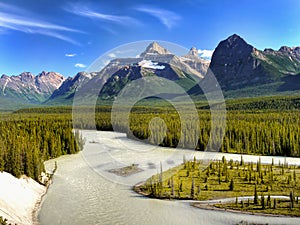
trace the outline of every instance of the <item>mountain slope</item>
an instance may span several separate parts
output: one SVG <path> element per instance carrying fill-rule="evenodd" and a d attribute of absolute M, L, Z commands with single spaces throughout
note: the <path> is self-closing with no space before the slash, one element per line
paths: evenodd
<path fill-rule="evenodd" d="M 132 81 L 139 79 L 142 79 L 146 77 L 153 77 L 152 82 L 149 86 L 153 89 L 154 93 L 158 92 L 163 93 L 164 91 L 164 85 L 162 85 L 165 79 L 175 82 L 183 88 L 188 89 L 195 85 L 195 80 L 190 76 L 177 68 L 172 67 L 170 64 L 164 63 L 159 63 L 148 60 L 144 60 L 139 63 L 131 66 L 125 66 L 112 75 L 107 81 L 100 92 L 100 96 L 105 99 L 109 98 L 113 98 L 118 95 L 123 88 Z M 176 90 L 173 91 L 176 93 Z M 188 85 L 190 82 L 190 86 Z M 130 87 L 133 88 L 134 91 L 134 87 Z"/>
<path fill-rule="evenodd" d="M 35 105 L 72 105 L 75 91 L 80 89 L 81 102 L 86 103 L 92 101 L 100 95 L 101 99 L 110 101 L 117 97 L 121 90 L 135 80 L 149 76 L 154 77 L 152 81 L 153 89 L 163 81 L 163 77 L 181 86 L 190 95 L 203 97 L 203 92 L 197 83 L 202 82 L 201 85 L 211 86 L 211 82 L 206 82 L 207 75 L 213 73 L 218 81 L 226 98 L 251 97 L 256 96 L 297 94 L 300 90 L 300 47 L 292 47 L 283 46 L 278 51 L 271 49 L 259 50 L 235 34 L 219 43 L 213 54 L 210 62 L 199 57 L 197 49 L 193 47 L 187 54 L 180 56 L 174 54 L 162 46 L 155 42 L 150 43 L 141 54 L 134 58 L 117 58 L 110 61 L 102 70 L 90 73 L 82 72 L 77 74 L 73 77 L 65 79 L 61 74 L 53 72 L 43 72 L 36 76 L 28 72 L 15 76 L 2 75 L 0 79 L 0 100 L 1 108 L 20 108 Z"/>
<path fill-rule="evenodd" d="M 187 90 L 194 86 L 196 82 L 203 78 L 209 65 L 209 61 L 202 59 L 191 51 L 186 56 L 177 56 L 173 54 L 166 49 L 155 42 L 151 42 L 146 48 L 137 58 L 119 58 L 111 60 L 101 71 L 95 72 L 91 79 L 85 81 L 79 88 L 81 93 L 82 102 L 88 102 L 90 96 L 96 95 L 100 95 L 102 99 L 113 99 L 121 90 L 124 87 L 132 81 L 147 76 L 155 76 L 164 78 L 175 81 Z M 64 99 L 67 101 L 71 101 L 78 83 L 75 83 L 70 80 L 66 80 L 59 90 L 55 92 L 47 103 L 56 104 Z M 71 98 L 66 97 L 62 90 L 69 90 L 65 93 Z M 159 83 L 161 79 L 154 81 Z"/>
<path fill-rule="evenodd" d="M 266 49 L 263 51 L 258 50 L 246 42 L 239 36 L 235 34 L 220 43 L 215 50 L 209 67 L 218 80 L 223 90 L 227 91 L 232 90 L 241 89 L 249 87 L 255 87 L 258 85 L 262 85 L 274 83 L 274 88 L 272 92 L 294 90 L 291 80 L 300 73 L 300 47 L 294 48 L 282 47 L 277 51 L 270 49 Z"/>
<path fill-rule="evenodd" d="M 15 105 L 16 107 L 21 104 L 25 105 L 32 104 L 40 104 L 49 98 L 52 94 L 63 82 L 65 78 L 61 74 L 53 72 L 47 72 L 43 71 L 43 72 L 36 76 L 35 76 L 29 72 L 24 72 L 17 76 L 12 76 L 2 75 L 0 79 L 0 102 L 4 103 L 7 102 L 11 102 L 10 107 Z"/>
<path fill-rule="evenodd" d="M 70 77 L 68 78 L 63 82 L 59 88 L 54 91 L 47 101 L 44 102 L 45 105 L 71 105 L 73 100 L 74 95 L 76 88 L 80 87 L 84 85 L 97 74 L 95 73 L 78 72 L 74 77 Z"/>

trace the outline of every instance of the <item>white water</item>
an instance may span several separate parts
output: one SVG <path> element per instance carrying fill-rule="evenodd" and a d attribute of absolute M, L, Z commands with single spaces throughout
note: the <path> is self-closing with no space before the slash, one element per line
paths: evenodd
<path fill-rule="evenodd" d="M 42 225 L 70 224 L 77 225 L 93 225 L 97 224 L 106 225 L 146 225 L 150 224 L 177 225 L 187 224 L 192 225 L 233 225 L 243 220 L 251 223 L 286 224 L 300 224 L 300 218 L 270 217 L 206 210 L 191 207 L 187 201 L 169 201 L 145 198 L 132 191 L 130 186 L 146 179 L 158 171 L 162 161 L 163 169 L 167 169 L 181 163 L 184 154 L 188 160 L 195 155 L 198 160 L 209 157 L 221 159 L 224 154 L 207 154 L 200 152 L 162 148 L 156 148 L 127 139 L 124 135 L 110 132 L 103 132 L 83 131 L 84 135 L 87 139 L 84 151 L 80 154 L 62 157 L 56 160 L 58 165 L 53 181 L 43 202 L 39 215 L 39 219 Z M 144 171 L 128 177 L 119 177 L 108 172 L 107 169 L 116 168 L 131 164 L 136 162 Z M 287 163 L 300 165 L 300 159 L 286 158 Z M 244 161 L 257 161 L 259 157 L 253 156 L 243 156 Z M 225 154 L 227 159 L 240 160 L 240 155 Z M 272 157 L 261 157 L 262 163 L 271 163 Z M 45 166 L 53 166 L 54 160 L 49 160 Z M 284 162 L 283 158 L 275 157 L 275 164 L 279 161 Z M 97 143 L 88 143 L 95 140 Z"/>

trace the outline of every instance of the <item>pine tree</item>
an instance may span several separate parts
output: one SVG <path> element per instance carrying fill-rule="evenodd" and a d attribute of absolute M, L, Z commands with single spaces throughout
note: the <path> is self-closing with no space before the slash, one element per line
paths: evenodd
<path fill-rule="evenodd" d="M 229 187 L 229 190 L 232 191 L 234 190 L 234 181 L 232 177 Z"/>
<path fill-rule="evenodd" d="M 258 205 L 258 198 L 257 187 L 255 184 L 254 195 L 254 204 L 257 205 Z"/>
<path fill-rule="evenodd" d="M 268 207 L 271 208 L 271 198 L 270 193 L 268 193 L 267 204 Z"/>
<path fill-rule="evenodd" d="M 261 195 L 261 203 L 262 209 L 265 209 L 265 200 L 263 192 Z"/>
<path fill-rule="evenodd" d="M 240 166 L 243 166 L 244 164 L 243 155 L 241 155 Z"/>
<path fill-rule="evenodd" d="M 172 175 L 171 180 L 171 187 L 172 197 L 175 197 L 175 193 L 174 182 L 174 178 Z"/>
<path fill-rule="evenodd" d="M 295 200 L 293 191 L 291 191 L 290 194 L 290 207 L 293 208 L 294 208 L 294 206 Z"/>
<path fill-rule="evenodd" d="M 194 178 L 192 178 L 192 182 L 191 191 L 191 198 L 194 199 L 195 197 L 195 185 Z"/>

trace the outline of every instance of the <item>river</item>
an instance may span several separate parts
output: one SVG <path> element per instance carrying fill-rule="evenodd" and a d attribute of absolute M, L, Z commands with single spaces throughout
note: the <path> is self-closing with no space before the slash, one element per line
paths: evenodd
<path fill-rule="evenodd" d="M 240 160 L 240 155 L 232 154 L 207 153 L 184 150 L 155 147 L 127 139 L 124 134 L 109 132 L 83 131 L 83 136 L 87 139 L 84 149 L 80 154 L 64 156 L 54 160 L 50 160 L 45 163 L 46 168 L 51 168 L 57 162 L 58 168 L 53 178 L 53 182 L 49 188 L 47 194 L 43 200 L 39 214 L 39 220 L 42 225 L 70 225 L 139 225 L 161 225 L 181 225 L 185 224 L 192 225 L 233 225 L 245 220 L 250 223 L 287 224 L 300 224 L 300 218 L 274 217 L 242 214 L 193 208 L 187 201 L 174 201 L 151 199 L 141 196 L 131 190 L 133 185 L 146 179 L 160 170 L 160 162 L 164 171 L 165 170 L 183 162 L 183 158 L 192 159 L 195 155 L 197 159 L 211 158 L 221 159 L 224 154 L 228 159 Z M 106 170 L 133 164 L 138 164 L 143 171 L 127 177 L 121 177 L 111 173 Z M 300 158 L 285 158 L 287 163 L 300 165 Z M 243 156 L 244 161 L 258 161 L 258 156 Z M 272 162 L 272 157 L 260 157 L 263 164 Z M 274 157 L 275 164 L 285 160 L 281 157 Z"/>

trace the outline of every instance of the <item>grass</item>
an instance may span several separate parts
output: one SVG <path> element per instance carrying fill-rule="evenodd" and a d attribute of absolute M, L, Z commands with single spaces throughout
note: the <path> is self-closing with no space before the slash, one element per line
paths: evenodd
<path fill-rule="evenodd" d="M 300 206 L 294 197 L 295 206 L 291 209 L 289 199 L 285 200 L 277 200 L 276 210 L 273 203 L 267 203 L 267 196 L 289 196 L 292 191 L 294 196 L 299 196 L 300 192 L 300 168 L 295 166 L 286 164 L 276 165 L 272 164 L 268 165 L 262 165 L 259 160 L 257 163 L 244 163 L 242 159 L 239 161 L 228 161 L 224 158 L 220 161 L 205 162 L 196 160 L 185 162 L 178 166 L 166 171 L 153 176 L 146 181 L 142 186 L 139 186 L 139 191 L 154 198 L 180 199 L 211 200 L 225 198 L 234 198 L 238 196 L 254 196 L 256 188 L 258 196 L 264 195 L 265 203 L 265 208 L 263 211 L 261 200 L 255 205 L 252 199 L 249 206 L 240 202 L 236 203 L 221 204 L 217 204 L 216 207 L 249 211 L 257 211 L 265 213 L 274 213 L 293 216 L 300 216 Z"/>
<path fill-rule="evenodd" d="M 264 210 L 261 205 L 255 205 L 252 200 L 248 203 L 249 202 L 245 200 L 243 204 L 240 200 L 237 205 L 236 203 L 216 204 L 214 205 L 215 207 L 229 209 L 255 213 L 271 214 L 275 215 L 296 216 L 300 216 L 299 211 L 300 213 L 300 205 L 299 203 L 295 203 L 294 208 L 290 208 L 290 200 L 282 199 L 276 199 L 277 203 L 275 204 L 277 204 L 276 208 L 274 208 L 274 204 L 272 200 L 271 201 L 271 205 L 269 206 L 265 206 Z"/>

